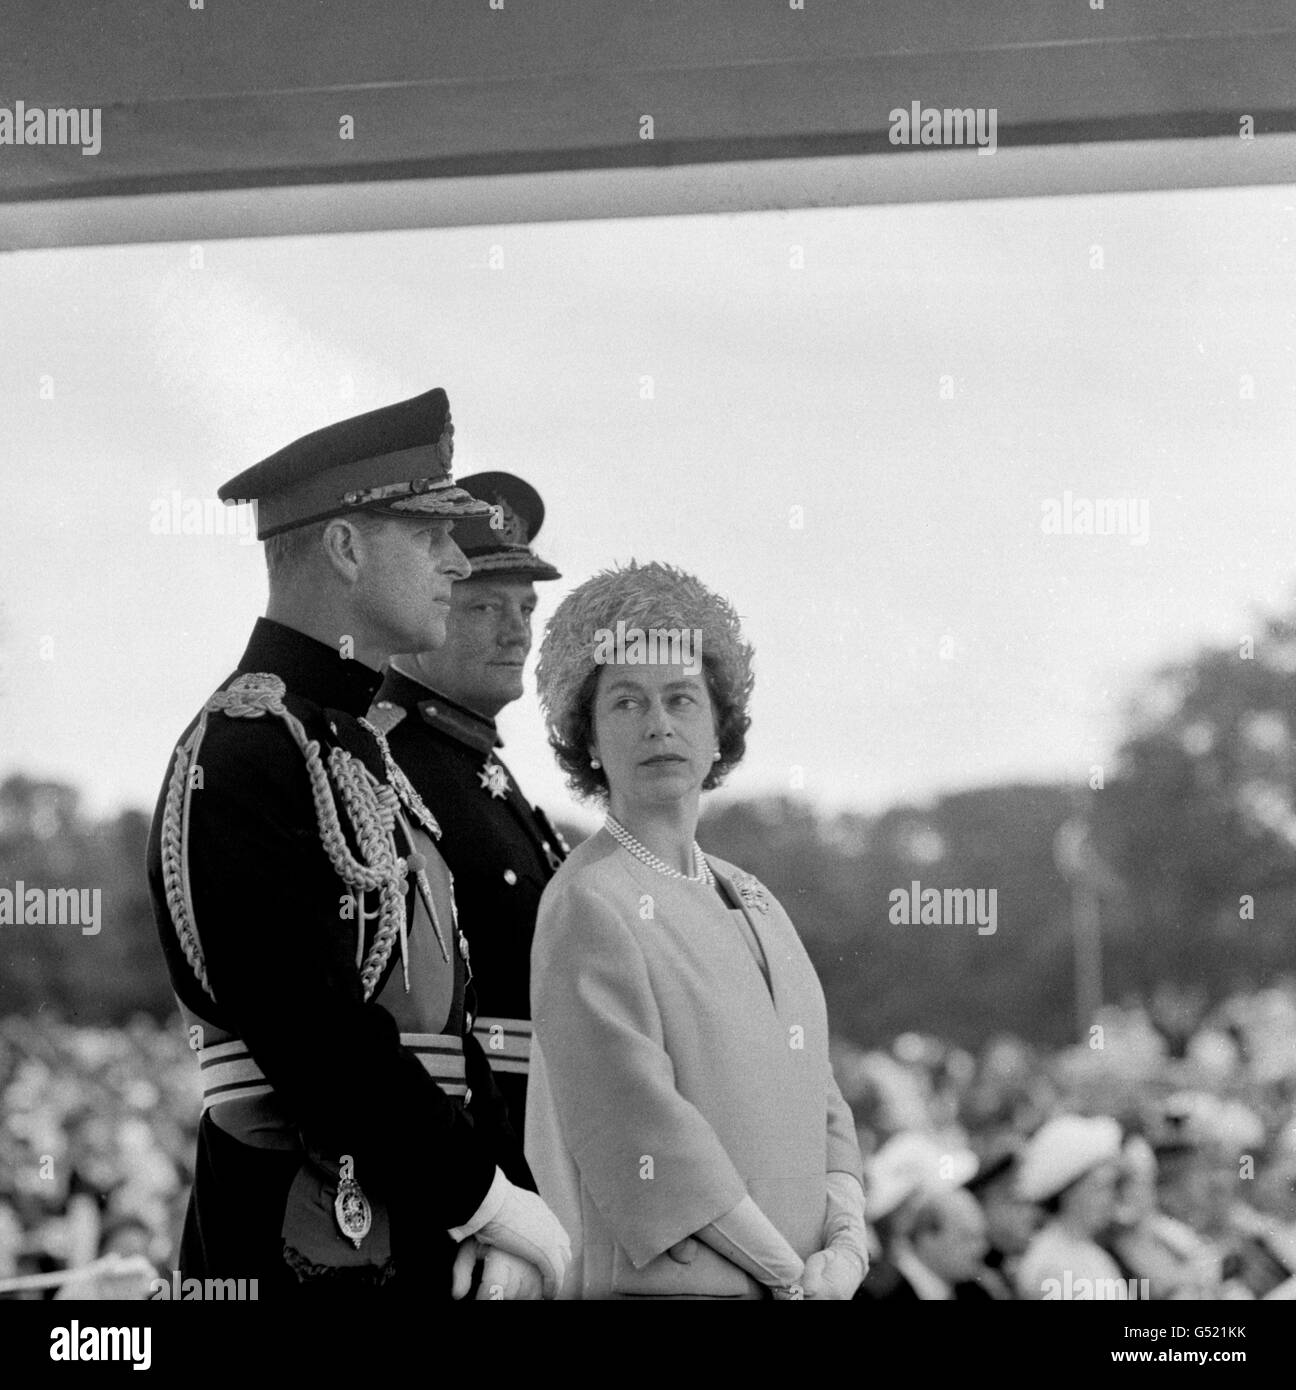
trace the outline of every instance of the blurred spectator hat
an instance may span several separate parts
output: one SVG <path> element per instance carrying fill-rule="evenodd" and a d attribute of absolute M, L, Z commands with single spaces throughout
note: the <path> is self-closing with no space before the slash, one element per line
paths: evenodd
<path fill-rule="evenodd" d="M 913 1132 L 902 1132 L 889 1139 L 869 1161 L 866 1167 L 867 1188 L 866 1209 L 870 1218 L 879 1219 L 892 1213 L 911 1197 L 933 1188 L 962 1186 L 975 1172 L 978 1166 L 976 1156 L 966 1149 L 944 1150 L 932 1138 Z"/>
<path fill-rule="evenodd" d="M 1062 1191 L 1094 1168 L 1107 1161 L 1117 1160 L 1121 1153 L 1121 1131 L 1118 1122 L 1107 1116 L 1088 1118 L 1072 1115 L 1060 1115 L 1046 1122 L 1028 1142 L 1023 1153 L 1018 1180 L 1019 1194 L 1029 1201 L 1042 1202 Z"/>

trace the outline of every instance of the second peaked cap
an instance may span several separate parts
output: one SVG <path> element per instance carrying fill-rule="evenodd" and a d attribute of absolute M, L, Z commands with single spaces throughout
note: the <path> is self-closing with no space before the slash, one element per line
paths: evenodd
<path fill-rule="evenodd" d="M 456 525 L 455 540 L 471 563 L 473 578 L 485 575 L 507 575 L 535 580 L 554 580 L 562 577 L 559 571 L 535 552 L 531 544 L 544 522 L 545 508 L 539 492 L 528 482 L 508 472 L 494 471 L 474 474 L 460 480 L 462 487 L 489 505 L 489 516 L 473 518 Z"/>

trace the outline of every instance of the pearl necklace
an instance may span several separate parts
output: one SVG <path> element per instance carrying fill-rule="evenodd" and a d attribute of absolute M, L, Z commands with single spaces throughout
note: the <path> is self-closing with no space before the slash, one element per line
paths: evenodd
<path fill-rule="evenodd" d="M 702 883 L 712 887 L 715 883 L 715 876 L 695 839 L 692 846 L 693 861 L 698 871 L 692 875 L 687 875 L 668 865 L 634 837 L 609 814 L 605 819 L 604 827 L 623 848 L 645 865 L 666 876 L 688 882 Z"/>

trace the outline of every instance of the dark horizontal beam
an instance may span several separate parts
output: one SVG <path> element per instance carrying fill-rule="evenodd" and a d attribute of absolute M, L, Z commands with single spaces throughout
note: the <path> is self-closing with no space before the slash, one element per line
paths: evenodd
<path fill-rule="evenodd" d="M 0 145 L 0 207 L 15 212 L 70 199 L 81 203 L 85 240 L 111 201 L 251 191 L 624 172 L 628 174 L 792 161 L 943 161 L 947 150 L 891 144 L 890 112 L 911 106 L 994 110 L 998 150 L 1237 140 L 1239 175 L 1248 164 L 1238 136 L 1245 117 L 1260 139 L 1296 133 L 1296 12 L 1290 0 L 1144 0 L 1138 5 L 1106 0 L 1100 11 L 1084 0 L 806 0 L 803 12 L 780 0 L 504 0 L 502 12 L 482 0 L 205 0 L 201 13 L 163 0 L 9 0 L 7 47 L 0 54 L 0 105 L 102 107 L 102 149 L 91 157 L 69 147 Z M 960 173 L 997 197 L 1001 177 L 988 157 Z M 354 121 L 354 139 L 340 139 L 342 117 Z M 642 139 L 642 117 L 652 116 L 652 139 Z"/>
<path fill-rule="evenodd" d="M 1284 133 L 1243 143 L 1233 138 L 1008 147 L 989 160 L 965 152 L 935 151 L 910 159 L 886 155 L 681 165 L 667 168 L 600 170 L 322 184 L 117 197 L 51 199 L 26 203 L 0 203 L 0 251 L 56 246 L 201 241 L 219 239 L 597 219 L 1024 197 L 1292 183 L 1296 160 L 1296 135 Z"/>

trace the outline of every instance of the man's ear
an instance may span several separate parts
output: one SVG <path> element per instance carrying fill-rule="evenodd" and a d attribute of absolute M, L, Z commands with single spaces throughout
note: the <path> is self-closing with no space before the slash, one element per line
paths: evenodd
<path fill-rule="evenodd" d="M 323 550 L 330 568 L 348 583 L 355 581 L 364 558 L 365 537 L 359 527 L 345 517 L 332 518 L 326 525 L 322 537 Z"/>

